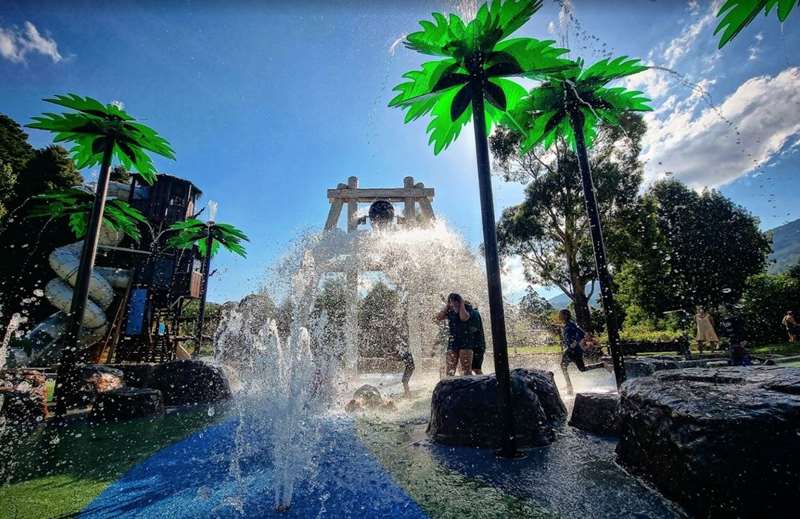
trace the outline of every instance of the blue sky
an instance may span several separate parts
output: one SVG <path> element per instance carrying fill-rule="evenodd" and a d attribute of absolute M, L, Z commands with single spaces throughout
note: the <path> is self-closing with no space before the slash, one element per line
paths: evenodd
<path fill-rule="evenodd" d="M 476 246 L 482 238 L 471 132 L 465 130 L 457 143 L 436 158 L 427 144 L 424 121 L 404 126 L 401 112 L 385 106 L 402 73 L 421 64 L 421 57 L 392 44 L 435 10 L 451 11 L 457 2 L 321 1 L 269 2 L 152 1 L 88 2 L 5 2 L 0 5 L 0 110 L 21 122 L 48 108 L 40 99 L 56 93 L 75 92 L 107 101 L 120 100 L 135 115 L 167 137 L 177 152 L 177 161 L 157 160 L 160 170 L 190 179 L 220 204 L 219 219 L 240 226 L 252 239 L 247 260 L 222 254 L 216 261 L 220 273 L 211 280 L 210 299 L 217 301 L 239 298 L 259 285 L 265 269 L 300 231 L 322 227 L 328 208 L 325 190 L 355 174 L 363 186 L 399 186 L 407 174 L 437 190 L 433 209 Z M 657 111 L 647 117 L 650 125 L 643 154 L 648 181 L 670 174 L 698 188 L 716 187 L 761 218 L 764 229 L 800 217 L 797 201 L 800 122 L 800 72 L 794 49 L 800 48 L 796 12 L 782 28 L 775 17 L 759 18 L 723 51 L 716 51 L 714 5 L 708 2 L 623 0 L 545 1 L 545 6 L 519 33 L 566 42 L 577 56 L 593 61 L 609 53 L 635 56 L 683 75 L 651 70 L 629 82 L 652 96 Z M 521 201 L 522 186 L 495 181 L 496 211 Z M 518 263 L 511 262 L 505 292 L 517 295 L 525 286 Z M 50 143 L 50 135 L 30 130 L 31 142 L 40 147 Z"/>

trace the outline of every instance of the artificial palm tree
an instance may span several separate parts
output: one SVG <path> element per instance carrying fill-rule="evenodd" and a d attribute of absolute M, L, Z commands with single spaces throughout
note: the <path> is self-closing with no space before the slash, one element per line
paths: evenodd
<path fill-rule="evenodd" d="M 427 128 L 436 155 L 457 138 L 463 126 L 473 118 L 481 207 L 495 368 L 498 382 L 498 405 L 504 427 L 501 455 L 514 456 L 516 451 L 511 403 L 511 392 L 499 265 L 496 247 L 496 235 L 487 138 L 487 134 L 506 112 L 514 107 L 525 93 L 525 88 L 506 78 L 516 76 L 535 78 L 570 67 L 571 62 L 560 57 L 568 51 L 553 46 L 553 41 L 541 41 L 529 38 L 507 38 L 527 21 L 543 5 L 541 0 L 495 0 L 481 6 L 474 19 L 466 23 L 458 15 L 433 13 L 434 22 L 421 21 L 422 30 L 406 36 L 405 46 L 420 53 L 443 58 L 424 63 L 420 70 L 409 71 L 403 76 L 408 80 L 396 86 L 397 95 L 389 105 L 407 110 L 405 123 L 430 113 L 431 120 Z"/>
<path fill-rule="evenodd" d="M 717 16 L 720 20 L 714 34 L 722 32 L 719 44 L 720 49 L 738 34 L 742 30 L 753 21 L 762 10 L 765 15 L 769 15 L 773 8 L 777 7 L 777 15 L 780 22 L 784 22 L 795 7 L 800 4 L 800 0 L 728 0 L 719 9 Z"/>
<path fill-rule="evenodd" d="M 33 118 L 33 122 L 26 126 L 55 133 L 55 142 L 71 142 L 73 146 L 70 151 L 79 169 L 100 165 L 100 173 L 83 248 L 69 315 L 70 323 L 65 338 L 65 345 L 56 386 L 56 414 L 60 416 L 66 413 L 66 394 L 75 390 L 75 365 L 80 359 L 79 339 L 87 300 L 91 273 L 95 260 L 99 235 L 105 211 L 107 190 L 112 159 L 116 157 L 126 169 L 132 169 L 138 172 L 147 183 L 155 180 L 156 172 L 148 152 L 174 159 L 174 154 L 168 143 L 152 129 L 136 121 L 116 103 L 104 105 L 95 99 L 70 94 L 64 96 L 60 95 L 44 101 L 67 108 L 74 111 L 60 114 L 48 113 Z"/>
<path fill-rule="evenodd" d="M 170 225 L 169 230 L 177 233 L 167 240 L 167 246 L 183 249 L 189 249 L 196 246 L 200 254 L 204 259 L 204 272 L 196 332 L 196 342 L 193 355 L 198 355 L 202 341 L 202 331 L 204 322 L 206 301 L 211 257 L 217 253 L 220 246 L 235 254 L 246 257 L 246 251 L 241 242 L 250 240 L 242 231 L 231 225 L 217 222 L 212 217 L 206 223 L 193 218 Z"/>
<path fill-rule="evenodd" d="M 627 90 L 623 87 L 607 87 L 610 82 L 648 69 L 638 60 L 622 57 L 611 60 L 605 59 L 585 69 L 582 60 L 578 60 L 576 67 L 554 74 L 520 101 L 504 122 L 524 135 L 520 148 L 523 153 L 538 145 L 549 148 L 558 137 L 564 138 L 576 152 L 592 239 L 598 279 L 600 283 L 602 300 L 606 318 L 609 346 L 618 386 L 625 380 L 625 369 L 619 346 L 619 331 L 614 309 L 612 282 L 607 265 L 601 225 L 597 207 L 587 151 L 595 137 L 597 124 L 602 121 L 608 124 L 619 125 L 621 114 L 630 111 L 649 111 L 648 100 L 638 91 Z"/>
<path fill-rule="evenodd" d="M 79 188 L 70 188 L 62 190 L 56 190 L 31 197 L 32 205 L 28 212 L 28 217 L 55 219 L 66 218 L 70 229 L 78 240 L 87 235 L 92 209 L 94 205 L 95 195 Z M 103 224 L 109 228 L 122 233 L 137 241 L 142 237 L 137 224 L 149 223 L 144 215 L 125 201 L 118 199 L 112 199 L 107 201 L 103 215 Z"/>

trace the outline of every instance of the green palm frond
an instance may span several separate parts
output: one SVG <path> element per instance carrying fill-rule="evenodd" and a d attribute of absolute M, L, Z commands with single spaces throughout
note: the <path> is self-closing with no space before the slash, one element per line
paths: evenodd
<path fill-rule="evenodd" d="M 579 110 L 583 117 L 584 125 L 582 129 L 586 145 L 590 147 L 596 134 L 596 127 L 601 121 L 618 126 L 620 115 L 630 111 L 650 111 L 649 100 L 641 92 L 629 90 L 622 87 L 606 87 L 608 83 L 648 69 L 639 60 L 622 57 L 612 60 L 602 60 L 587 68 L 583 68 L 583 62 L 579 60 L 576 68 L 560 73 L 552 74 L 548 80 L 525 96 L 503 120 L 503 124 L 519 131 L 525 136 L 520 148 L 524 152 L 538 145 L 548 147 L 561 135 L 571 147 L 575 147 L 575 135 L 570 118 L 572 111 Z"/>
<path fill-rule="evenodd" d="M 189 219 L 170 225 L 170 230 L 176 232 L 167 242 L 168 246 L 181 249 L 187 249 L 197 246 L 201 256 L 205 257 L 208 252 L 207 241 L 210 231 L 212 240 L 211 251 L 211 256 L 215 255 L 221 246 L 233 253 L 246 257 L 246 249 L 241 242 L 250 240 L 244 232 L 229 224 L 219 223 L 208 224 L 196 219 Z"/>
<path fill-rule="evenodd" d="M 126 169 L 137 171 L 146 182 L 152 183 L 155 178 L 156 170 L 147 152 L 154 153 L 172 159 L 176 158 L 168 142 L 152 129 L 136 121 L 120 107 L 112 103 L 105 105 L 92 98 L 69 94 L 56 96 L 45 101 L 76 111 L 64 113 L 45 113 L 41 116 L 35 117 L 27 127 L 49 131 L 55 134 L 54 142 L 72 142 L 71 153 L 79 169 L 101 164 L 106 147 L 113 141 L 113 154 Z"/>
<path fill-rule="evenodd" d="M 85 236 L 88 229 L 88 223 L 94 201 L 95 195 L 86 191 L 75 188 L 58 190 L 34 196 L 27 216 L 33 218 L 66 218 L 71 231 L 79 239 Z M 103 224 L 138 241 L 142 237 L 137 225 L 141 223 L 146 224 L 147 220 L 144 215 L 125 201 L 117 199 L 109 199 L 106 203 L 103 215 Z"/>
<path fill-rule="evenodd" d="M 422 30 L 408 35 L 404 44 L 409 48 L 424 54 L 446 57 L 444 59 L 424 63 L 421 68 L 404 74 L 406 80 L 395 87 L 396 95 L 388 105 L 406 110 L 405 123 L 429 114 L 432 118 L 427 127 L 430 143 L 437 155 L 455 140 L 472 116 L 472 83 L 479 84 L 484 95 L 487 131 L 501 119 L 503 113 L 512 109 L 524 94 L 524 89 L 516 83 L 505 78 L 514 76 L 540 78 L 547 74 L 563 71 L 575 65 L 561 56 L 568 51 L 553 46 L 554 42 L 523 38 L 505 39 L 527 22 L 541 6 L 542 0 L 494 0 L 479 9 L 474 19 L 467 23 L 454 13 L 447 17 L 439 13 L 433 13 L 433 21 L 420 21 Z"/>
<path fill-rule="evenodd" d="M 800 0 L 728 0 L 719 9 L 717 16 L 720 20 L 715 30 L 714 34 L 722 33 L 719 44 L 720 49 L 725 45 L 755 19 L 759 12 L 763 11 L 765 16 L 769 15 L 773 8 L 777 7 L 777 15 L 780 22 L 784 22 L 795 7 L 800 4 Z"/>

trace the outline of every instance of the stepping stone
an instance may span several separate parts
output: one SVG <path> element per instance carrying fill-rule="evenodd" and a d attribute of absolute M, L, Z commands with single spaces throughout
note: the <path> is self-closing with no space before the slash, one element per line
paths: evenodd
<path fill-rule="evenodd" d="M 609 436 L 615 436 L 619 433 L 618 412 L 619 395 L 612 393 L 577 393 L 575 399 L 572 414 L 568 425 L 572 426 L 594 434 Z"/>
<path fill-rule="evenodd" d="M 90 415 L 90 420 L 95 422 L 108 421 L 112 422 L 159 415 L 164 414 L 164 406 L 161 391 L 153 389 L 129 388 L 122 388 L 98 394 Z"/>

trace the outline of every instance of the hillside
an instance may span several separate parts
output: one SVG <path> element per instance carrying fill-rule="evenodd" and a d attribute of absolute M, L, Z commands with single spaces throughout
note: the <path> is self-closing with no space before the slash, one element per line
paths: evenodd
<path fill-rule="evenodd" d="M 771 230 L 773 237 L 773 251 L 769 257 L 770 264 L 767 270 L 771 273 L 777 273 L 785 271 L 800 260 L 800 219 L 798 219 Z"/>

